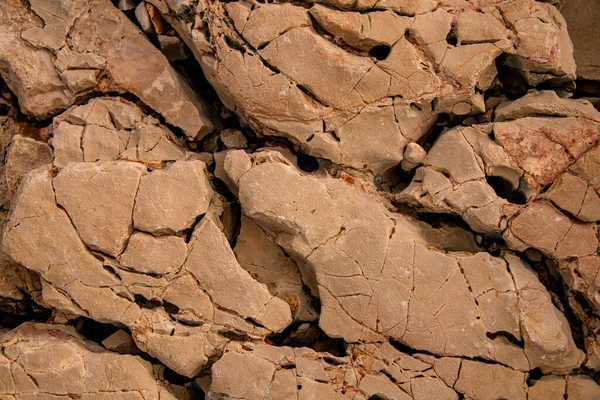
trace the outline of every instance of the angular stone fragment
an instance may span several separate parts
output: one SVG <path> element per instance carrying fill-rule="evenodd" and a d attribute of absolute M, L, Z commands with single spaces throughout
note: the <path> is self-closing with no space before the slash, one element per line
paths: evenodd
<path fill-rule="evenodd" d="M 233 129 L 226 129 L 220 133 L 220 138 L 226 148 L 231 149 L 241 149 L 246 148 L 248 144 L 246 139 L 241 131 Z"/>
<path fill-rule="evenodd" d="M 524 374 L 499 365 L 490 365 L 478 363 L 470 360 L 462 360 L 459 376 L 454 386 L 455 390 L 465 394 L 467 397 L 476 398 L 500 398 L 517 400 L 527 398 L 527 387 L 525 381 L 526 376 Z M 487 384 L 482 384 L 482 382 L 487 382 Z"/>
<path fill-rule="evenodd" d="M 162 53 L 164 54 L 168 61 L 172 62 L 176 61 L 185 60 L 187 56 L 184 45 L 180 39 L 174 36 L 170 36 L 160 35 L 158 38 Z"/>
<path fill-rule="evenodd" d="M 0 25 L 3 47 L 6 51 L 0 56 L 6 66 L 2 71 L 2 76 L 17 95 L 23 112 L 37 118 L 45 118 L 65 109 L 93 90 L 131 92 L 163 116 L 169 122 L 182 129 L 189 138 L 200 138 L 212 131 L 214 127 L 208 107 L 177 74 L 162 55 L 123 14 L 107 0 L 96 1 L 91 3 L 85 0 L 73 0 L 66 3 L 55 0 L 31 2 L 31 7 L 27 8 L 15 0 L 2 3 Z M 108 26 L 112 27 L 110 35 L 105 32 Z M 67 36 L 73 42 L 66 46 Z M 143 1 L 140 6 L 145 10 Z"/>
<path fill-rule="evenodd" d="M 149 274 L 163 275 L 176 272 L 183 265 L 188 249 L 186 244 L 184 238 L 175 236 L 157 237 L 140 232 L 135 232 L 129 239 L 126 249 L 119 258 L 121 264 L 138 272 Z"/>
<path fill-rule="evenodd" d="M 185 153 L 181 148 L 173 134 L 155 119 L 145 115 L 139 107 L 121 98 L 94 98 L 84 105 L 72 108 L 55 119 L 53 123 L 53 132 L 52 145 L 55 154 L 54 165 L 58 167 L 64 167 L 70 162 L 95 161 L 115 161 L 120 159 L 143 162 L 150 166 L 155 167 L 157 162 L 172 161 L 184 159 Z"/>
<path fill-rule="evenodd" d="M 117 354 L 106 351 L 95 343 L 84 339 L 70 327 L 58 325 L 26 323 L 1 336 L 2 350 L 0 357 L 0 395 L 4 398 L 66 398 L 74 396 L 85 398 L 118 398 L 122 399 L 137 398 L 146 400 L 175 399 L 173 395 L 157 381 L 152 364 L 136 356 Z"/>
<path fill-rule="evenodd" d="M 566 397 L 570 399 L 588 399 L 600 396 L 600 386 L 594 380 L 587 376 L 583 375 L 576 375 L 567 377 L 551 376 L 544 376 L 531 387 L 529 389 L 529 399 L 534 400 L 560 400 Z"/>
<path fill-rule="evenodd" d="M 404 152 L 404 159 L 401 164 L 404 170 L 410 170 L 414 168 L 423 162 L 427 155 L 426 151 L 422 147 L 415 143 L 409 143 L 406 148 Z"/>
<path fill-rule="evenodd" d="M 121 329 L 102 341 L 102 344 L 106 349 L 123 354 L 138 354 L 140 353 L 131 336 L 124 330 Z"/>
<path fill-rule="evenodd" d="M 64 208 L 81 236 L 82 240 L 91 248 L 115 256 L 121 253 L 127 240 L 133 231 L 133 223 L 132 214 L 140 180 L 146 173 L 145 168 L 138 164 L 130 163 L 107 163 L 99 164 L 91 163 L 75 164 L 71 163 L 62 170 L 53 182 L 57 203 Z"/>
<path fill-rule="evenodd" d="M 256 280 L 267 285 L 270 292 L 289 303 L 297 318 L 303 320 L 312 320 L 317 317 L 317 313 L 313 308 L 307 295 L 303 290 L 303 282 L 296 263 L 284 253 L 282 249 L 270 240 L 261 228 L 248 217 L 242 216 L 242 225 L 234 251 L 240 266 L 250 273 Z"/>
<path fill-rule="evenodd" d="M 401 38 L 412 22 L 411 18 L 400 17 L 392 11 L 381 11 L 366 13 L 350 12 L 332 9 L 321 5 L 315 5 L 310 10 L 310 15 L 314 17 L 322 28 L 326 30 L 333 35 L 341 37 L 348 45 L 363 50 L 368 51 L 377 46 L 385 45 L 391 46 Z"/>
<path fill-rule="evenodd" d="M 208 209 L 213 191 L 206 175 L 206 165 L 200 161 L 179 161 L 163 170 L 153 171 L 141 180 L 133 213 L 134 225 L 136 229 L 156 234 L 177 233 L 191 227 L 197 217 L 205 213 Z"/>
<path fill-rule="evenodd" d="M 7 152 L 4 168 L 6 179 L 6 183 L 8 187 L 8 194 L 9 198 L 13 198 L 17 191 L 20 180 L 23 174 L 38 167 L 52 162 L 53 155 L 50 147 L 44 143 L 39 142 L 32 139 L 17 135 L 12 139 L 12 143 Z"/>
<path fill-rule="evenodd" d="M 224 309 L 230 310 L 272 331 L 280 331 L 292 321 L 289 308 L 285 302 L 270 295 L 265 286 L 253 280 L 250 275 L 241 269 L 225 238 L 211 219 L 206 218 L 198 226 L 194 232 L 194 239 L 190 246 L 190 252 L 185 261 L 184 268 L 197 278 L 201 283 L 202 287 L 214 302 Z M 227 291 L 222 291 L 225 286 L 229 287 Z M 217 264 L 220 268 L 214 268 Z"/>

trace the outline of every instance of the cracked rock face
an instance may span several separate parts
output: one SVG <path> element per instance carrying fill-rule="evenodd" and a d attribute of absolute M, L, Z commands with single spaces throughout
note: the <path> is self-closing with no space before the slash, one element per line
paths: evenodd
<path fill-rule="evenodd" d="M 95 343 L 84 339 L 71 328 L 56 325 L 27 323 L 10 332 L 0 336 L 1 349 L 0 358 L 0 395 L 6 399 L 41 398 L 67 399 L 76 396 L 81 398 L 156 399 L 170 400 L 175 398 L 157 379 L 154 373 L 152 364 L 136 356 L 115 354 L 107 351 Z"/>
<path fill-rule="evenodd" d="M 25 4 L 19 0 L 10 0 L 0 4 L 0 70 L 9 87 L 17 94 L 22 111 L 35 118 L 45 118 L 67 108 L 76 101 L 93 91 L 132 93 L 192 138 L 209 133 L 213 128 L 206 106 L 171 67 L 165 57 L 147 41 L 138 29 L 108 0 L 74 0 L 66 2 L 55 0 L 39 0 L 29 1 Z"/>
<path fill-rule="evenodd" d="M 195 5 L 174 1 L 152 0 L 185 39 L 226 106 L 236 111 L 246 123 L 265 134 L 287 137 L 298 149 L 343 165 L 378 172 L 402 162 L 404 147 L 424 135 L 440 113 L 467 114 L 484 112 L 485 108 L 483 93 L 497 82 L 497 58 L 502 55 L 507 65 L 516 69 L 526 81 L 535 86 L 550 80 L 567 80 L 575 78 L 575 65 L 564 19 L 553 6 L 537 1 L 487 1 L 472 5 L 465 1 L 386 1 L 357 3 L 334 1 L 308 2 L 304 4 L 247 2 L 200 2 Z"/>
<path fill-rule="evenodd" d="M 0 399 L 185 399 L 510 400 L 597 399 L 600 395 L 600 82 L 594 33 L 597 7 L 585 1 L 485 0 L 328 0 L 259 2 L 252 0 L 5 0 L 0 6 Z"/>

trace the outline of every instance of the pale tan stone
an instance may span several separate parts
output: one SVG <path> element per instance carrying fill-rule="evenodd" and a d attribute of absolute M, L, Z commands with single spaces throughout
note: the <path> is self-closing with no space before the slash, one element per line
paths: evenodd
<path fill-rule="evenodd" d="M 191 227 L 197 217 L 205 213 L 208 209 L 213 192 L 212 187 L 206 175 L 206 165 L 200 161 L 178 161 L 165 169 L 153 171 L 142 178 L 140 184 L 133 213 L 134 225 L 136 229 L 152 233 L 161 234 L 177 233 Z"/>
<path fill-rule="evenodd" d="M 1 383 L 0 395 L 6 398 L 65 398 L 71 396 L 81 396 L 85 398 L 115 398 L 164 399 L 169 400 L 175 398 L 165 388 L 161 386 L 153 372 L 152 364 L 136 356 L 111 353 L 96 344 L 81 337 L 73 328 L 59 325 L 26 323 L 0 337 L 3 344 L 0 359 Z"/>
<path fill-rule="evenodd" d="M 600 53 L 598 49 L 594 44 L 600 40 L 598 30 L 594 28 L 595 18 L 600 12 L 599 3 L 582 0 L 571 0 L 566 2 L 562 2 L 559 9 L 567 23 L 567 29 L 574 48 L 573 56 L 577 65 L 577 76 L 582 79 L 591 80 L 598 80 L 600 77 Z"/>
<path fill-rule="evenodd" d="M 54 0 L 46 2 L 34 1 L 29 9 L 16 1 L 11 1 L 2 5 L 2 18 L 0 22 L 4 46 L 8 51 L 2 56 L 9 67 L 2 70 L 2 74 L 17 94 L 24 112 L 41 119 L 68 108 L 79 97 L 95 90 L 108 92 L 118 90 L 129 91 L 165 117 L 171 123 L 179 127 L 191 138 L 202 137 L 214 129 L 214 125 L 209 117 L 211 113 L 208 106 L 193 93 L 191 89 L 170 66 L 166 59 L 119 10 L 107 0 L 92 3 L 82 0 L 73 0 L 63 4 Z M 101 69 L 109 70 L 110 82 L 97 80 Z M 68 36 L 76 43 L 68 51 L 62 50 Z M 105 26 L 113 26 L 112 32 L 120 32 L 113 36 L 104 33 Z M 54 55 L 62 55 L 54 64 Z"/>
<path fill-rule="evenodd" d="M 29 171 L 41 166 L 51 163 L 53 158 L 53 154 L 51 148 L 46 144 L 17 134 L 12 140 L 11 146 L 8 149 L 6 156 L 4 167 L 4 172 L 6 176 L 6 184 L 8 188 L 8 196 L 12 199 L 16 193 L 22 176 Z"/>
<path fill-rule="evenodd" d="M 91 248 L 115 256 L 121 253 L 125 246 L 126 241 L 133 231 L 133 224 L 132 213 L 141 178 L 146 172 L 144 168 L 138 164 L 128 163 L 83 163 L 67 165 L 57 176 L 53 183 L 56 194 L 57 203 L 64 208 L 76 227 L 83 241 Z"/>
<path fill-rule="evenodd" d="M 519 323 L 513 317 L 518 301 L 518 288 L 513 287 L 505 262 L 492 259 L 478 263 L 478 268 L 492 275 L 499 265 L 504 272 L 505 285 L 499 291 L 513 291 L 514 295 L 480 310 L 459 265 L 459 258 L 427 246 L 426 229 L 398 214 L 390 214 L 373 200 L 347 183 L 328 177 L 317 178 L 297 172 L 293 167 L 274 158 L 271 162 L 257 162 L 239 181 L 240 199 L 244 212 L 275 238 L 276 242 L 298 261 L 307 265 L 300 269 L 307 282 L 315 280 L 321 302 L 320 326 L 329 335 L 342 337 L 348 341 L 376 341 L 389 338 L 438 354 L 488 357 L 522 370 L 531 366 L 522 349 L 504 340 L 491 338 L 485 333 L 510 332 L 518 336 L 520 332 Z M 548 342 L 544 351 L 564 351 L 563 360 L 542 361 L 536 359 L 535 364 L 560 370 L 578 365 L 582 358 L 567 334 L 557 342 Z M 562 331 L 566 325 L 557 315 L 545 323 Z M 493 320 L 497 314 L 502 317 L 494 327 Z M 535 339 L 535 350 L 543 341 Z M 551 307 L 546 293 L 548 310 L 556 310 Z M 313 201 L 318 201 L 319 207 L 313 206 Z M 256 161 L 265 159 L 254 155 Z M 350 220 L 343 215 L 353 215 Z"/>
<path fill-rule="evenodd" d="M 104 340 L 102 341 L 102 345 L 108 350 L 123 354 L 139 354 L 139 350 L 135 344 L 130 334 L 129 335 L 125 330 L 120 329 L 114 333 Z"/>
<path fill-rule="evenodd" d="M 534 400 L 563 400 L 566 390 L 566 381 L 564 377 L 556 376 L 544 376 L 529 388 L 529 399 Z"/>
<path fill-rule="evenodd" d="M 246 148 L 248 144 L 246 139 L 242 132 L 238 130 L 232 129 L 226 129 L 220 133 L 220 138 L 226 148 L 231 149 L 241 149 Z"/>
<path fill-rule="evenodd" d="M 498 365 L 480 364 L 470 360 L 463 360 L 461 366 L 459 376 L 454 386 L 456 390 L 461 392 L 470 397 L 484 399 L 503 398 L 512 400 L 527 399 L 527 386 L 525 382 L 526 374 Z"/>
<path fill-rule="evenodd" d="M 234 249 L 239 265 L 258 281 L 266 285 L 270 293 L 288 302 L 297 318 L 303 320 L 312 320 L 317 317 L 317 313 L 310 304 L 310 301 L 302 289 L 303 283 L 296 263 L 284 253 L 282 249 L 272 242 L 260 227 L 249 218 L 242 216 L 242 226 Z"/>
<path fill-rule="evenodd" d="M 139 272 L 161 275 L 167 274 L 175 272 L 182 266 L 187 254 L 187 247 L 184 238 L 175 236 L 157 237 L 140 232 L 135 232 L 129 239 L 127 247 L 123 253 L 119 258 L 120 263 L 124 266 Z"/>
<path fill-rule="evenodd" d="M 272 296 L 264 285 L 253 280 L 249 274 L 240 267 L 226 240 L 211 218 L 205 218 L 195 229 L 190 247 L 190 253 L 184 262 L 184 267 L 201 282 L 202 287 L 216 304 L 225 309 L 231 310 L 262 325 L 272 331 L 279 331 L 286 327 L 291 321 L 291 315 L 289 307 L 283 300 Z M 224 286 L 229 289 L 223 291 Z"/>

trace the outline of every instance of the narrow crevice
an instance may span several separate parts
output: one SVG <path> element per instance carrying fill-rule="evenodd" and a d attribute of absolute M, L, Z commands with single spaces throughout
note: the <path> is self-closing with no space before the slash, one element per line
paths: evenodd
<path fill-rule="evenodd" d="M 308 347 L 318 352 L 326 352 L 331 354 L 336 357 L 343 357 L 347 355 L 347 344 L 344 340 L 337 338 L 332 338 L 325 334 L 318 325 L 317 323 L 296 322 L 287 327 L 284 331 L 270 335 L 266 340 L 269 344 L 276 346 L 301 347 Z"/>

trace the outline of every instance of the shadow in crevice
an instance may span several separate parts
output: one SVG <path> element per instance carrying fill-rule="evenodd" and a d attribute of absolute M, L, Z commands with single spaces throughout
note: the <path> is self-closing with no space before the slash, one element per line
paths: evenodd
<path fill-rule="evenodd" d="M 347 349 L 347 343 L 342 339 L 336 338 L 332 338 L 325 334 L 320 328 L 317 323 L 307 323 L 297 322 L 287 327 L 284 331 L 269 336 L 266 341 L 272 345 L 278 346 L 301 347 L 308 347 L 318 352 L 327 352 L 336 357 L 342 357 L 346 355 Z"/>

